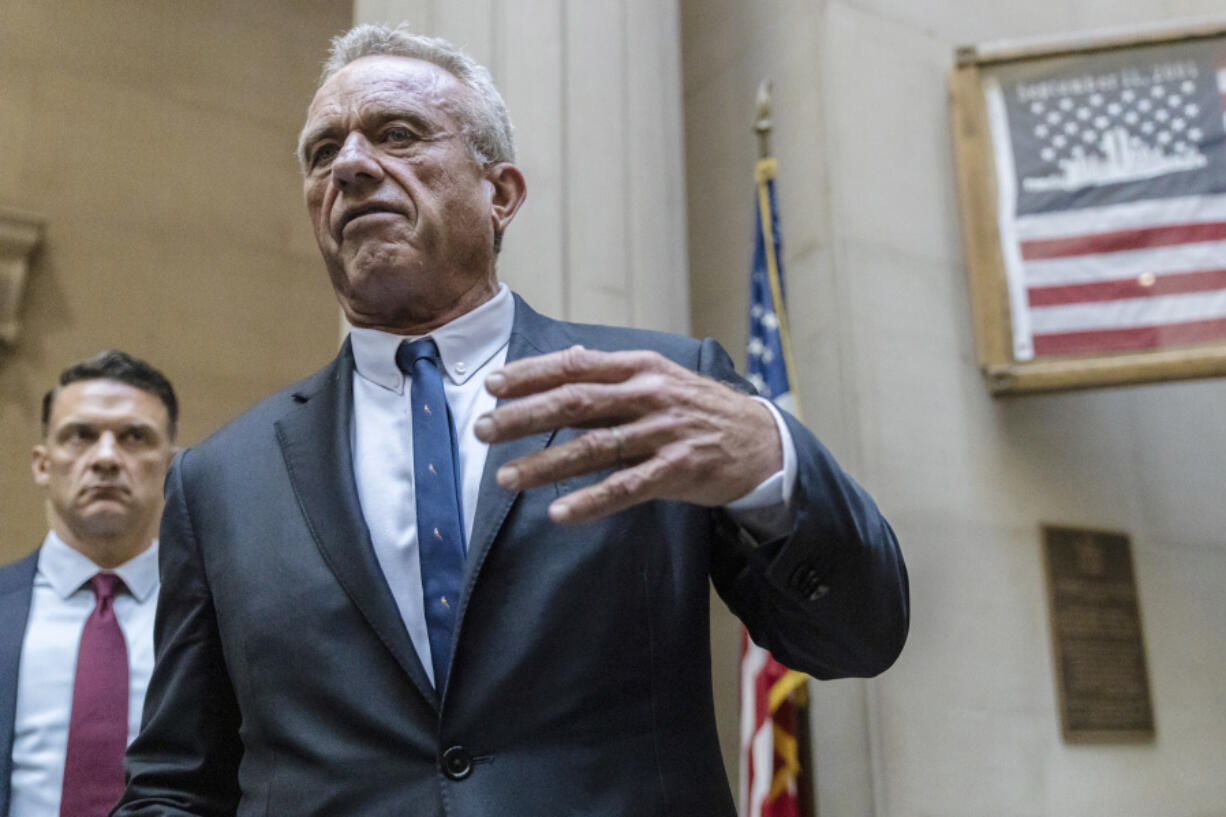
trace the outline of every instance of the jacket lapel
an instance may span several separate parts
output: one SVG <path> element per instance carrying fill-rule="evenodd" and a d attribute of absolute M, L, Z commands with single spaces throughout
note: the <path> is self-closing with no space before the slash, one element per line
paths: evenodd
<path fill-rule="evenodd" d="M 16 711 L 16 701 L 20 659 L 32 596 L 33 580 L 36 572 L 39 549 L 32 554 L 0 570 L 0 789 L 0 814 L 8 814 L 12 751 Z"/>
<path fill-rule="evenodd" d="M 465 570 L 465 583 L 455 636 L 458 643 L 468 602 L 487 554 L 519 494 L 502 489 L 496 482 L 496 473 L 501 466 L 514 459 L 544 448 L 549 444 L 556 432 L 548 431 L 491 446 L 483 470 Z M 515 317 L 507 355 L 507 362 L 566 348 L 573 344 L 562 323 L 545 317 L 531 309 L 519 296 L 515 295 Z"/>
<path fill-rule="evenodd" d="M 353 401 L 352 386 L 354 366 L 350 344 L 347 339 L 336 360 L 293 395 L 297 405 L 276 423 L 276 431 L 294 491 L 318 549 L 344 590 L 429 703 L 437 710 L 439 699 L 414 649 L 385 578 L 379 566 L 360 507 L 354 476 L 350 433 Z"/>

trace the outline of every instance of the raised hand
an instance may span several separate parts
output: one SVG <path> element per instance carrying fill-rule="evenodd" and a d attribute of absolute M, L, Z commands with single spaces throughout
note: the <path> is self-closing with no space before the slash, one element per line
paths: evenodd
<path fill-rule="evenodd" d="M 680 500 L 708 506 L 723 505 L 745 495 L 782 466 L 782 444 L 772 414 L 763 404 L 721 383 L 691 371 L 652 351 L 600 352 L 577 346 L 563 351 L 514 361 L 488 377 L 485 386 L 497 398 L 514 398 L 478 419 L 474 429 L 479 440 L 494 444 L 542 431 L 573 427 L 591 429 L 576 438 L 506 463 L 497 473 L 498 484 L 509 490 L 521 490 L 611 467 L 618 469 L 601 482 L 561 497 L 550 506 L 550 517 L 557 522 L 585 522 L 652 499 Z"/>

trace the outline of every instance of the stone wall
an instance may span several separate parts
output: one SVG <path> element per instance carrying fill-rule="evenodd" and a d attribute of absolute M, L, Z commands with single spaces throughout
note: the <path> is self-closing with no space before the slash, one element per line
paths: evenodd
<path fill-rule="evenodd" d="M 156 364 L 173 380 L 184 407 L 180 443 L 192 444 L 259 398 L 313 370 L 333 353 L 337 339 L 337 311 L 307 218 L 293 148 L 330 37 L 350 24 L 352 7 L 337 0 L 185 3 L 0 0 L 0 204 L 46 217 L 47 235 L 34 260 L 24 299 L 23 335 L 16 347 L 0 349 L 0 562 L 24 554 L 40 542 L 46 530 L 40 493 L 31 482 L 28 451 L 39 435 L 38 404 L 63 367 L 107 347 L 119 347 Z"/>
<path fill-rule="evenodd" d="M 913 623 L 910 641 L 898 665 L 879 679 L 814 685 L 815 760 L 821 817 L 1192 816 L 1222 814 L 1226 783 L 1217 758 L 1226 739 L 1226 613 L 1219 590 L 1226 582 L 1226 505 L 1220 498 L 1226 467 L 1226 382 L 1215 380 L 998 400 L 989 397 L 976 366 L 955 193 L 945 83 L 958 44 L 1165 22 L 1219 12 L 1212 2 L 1049 0 L 969 4 L 944 0 L 764 0 L 682 0 L 682 17 L 693 328 L 739 350 L 744 341 L 746 276 L 752 222 L 753 98 L 760 77 L 776 80 L 775 140 L 792 324 L 806 418 L 850 470 L 875 494 L 900 535 L 912 574 Z M 1132 538 L 1157 724 L 1157 740 L 1141 745 L 1068 745 L 1061 740 L 1050 651 L 1039 533 L 1040 522 L 1125 530 Z M 730 682 L 736 651 L 728 650 L 719 673 Z M 723 734 L 729 747 L 735 727 L 730 707 Z M 726 621 L 718 639 L 729 644 L 736 626 Z"/>

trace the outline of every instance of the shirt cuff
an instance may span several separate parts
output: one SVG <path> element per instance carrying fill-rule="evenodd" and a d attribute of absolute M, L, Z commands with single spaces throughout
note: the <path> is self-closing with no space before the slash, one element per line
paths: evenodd
<path fill-rule="evenodd" d="M 725 505 L 724 508 L 736 522 L 762 541 L 786 534 L 791 528 L 793 520 L 789 505 L 796 479 L 796 452 L 792 436 L 778 408 L 768 400 L 756 396 L 752 398 L 764 404 L 771 413 L 776 425 L 782 445 L 782 468 L 766 478 L 747 494 Z"/>

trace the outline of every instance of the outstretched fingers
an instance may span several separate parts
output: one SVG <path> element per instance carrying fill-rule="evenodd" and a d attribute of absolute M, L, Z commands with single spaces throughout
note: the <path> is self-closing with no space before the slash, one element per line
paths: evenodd
<path fill-rule="evenodd" d="M 595 471 L 611 468 L 623 468 L 634 465 L 652 455 L 675 436 L 674 430 L 668 424 L 646 419 L 624 425 L 596 428 L 560 445 L 551 446 L 515 460 L 501 467 L 496 475 L 499 485 L 505 489 L 515 491 L 526 490 Z"/>
<path fill-rule="evenodd" d="M 577 345 L 561 351 L 521 359 L 508 364 L 488 377 L 485 384 L 490 393 L 499 398 L 513 398 L 543 392 L 570 383 L 620 383 L 643 371 L 658 369 L 666 360 L 656 353 L 644 351 L 602 352 Z"/>
<path fill-rule="evenodd" d="M 578 524 L 602 517 L 650 500 L 665 496 L 668 470 L 667 464 L 658 458 L 652 458 L 638 465 L 618 470 L 600 482 L 563 496 L 549 506 L 549 515 L 552 520 L 559 523 Z"/>

